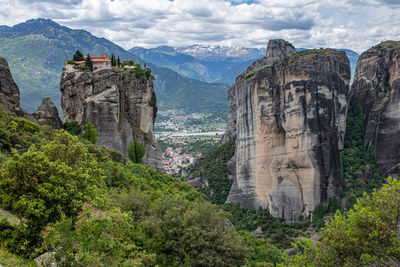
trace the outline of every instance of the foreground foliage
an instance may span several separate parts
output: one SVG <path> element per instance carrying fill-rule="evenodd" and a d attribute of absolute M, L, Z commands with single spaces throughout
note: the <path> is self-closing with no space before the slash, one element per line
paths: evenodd
<path fill-rule="evenodd" d="M 170 176 L 159 173 L 148 166 L 127 162 L 118 152 L 106 149 L 93 144 L 80 136 L 73 136 L 64 130 L 54 131 L 9 114 L 0 110 L 1 135 L 0 166 L 0 208 L 11 213 L 3 212 L 4 219 L 0 221 L 0 237 L 1 255 L 13 262 L 13 266 L 23 266 L 33 262 L 24 260 L 34 258 L 47 252 L 41 259 L 45 261 L 55 262 L 61 266 L 205 266 L 255 266 L 255 264 L 268 262 L 272 264 L 280 260 L 280 251 L 264 241 L 238 233 L 227 220 L 230 215 L 211 203 L 207 202 L 202 194 L 190 186 Z M 67 128 L 75 133 L 80 134 L 76 124 L 69 124 Z M 12 213 L 12 218 L 6 216 Z"/>
<path fill-rule="evenodd" d="M 400 240 L 399 236 L 400 214 L 400 181 L 389 178 L 387 183 L 378 191 L 374 190 L 372 195 L 365 194 L 362 198 L 358 199 L 353 209 L 346 214 L 338 211 L 332 221 L 328 222 L 326 226 L 322 231 L 320 241 L 314 244 L 310 241 L 303 241 L 298 243 L 297 247 L 303 252 L 295 256 L 286 258 L 286 264 L 290 266 L 392 266 L 398 266 L 400 259 Z"/>
<path fill-rule="evenodd" d="M 127 213 L 122 213 L 118 211 L 110 211 L 95 209 L 90 204 L 86 203 L 76 218 L 75 224 L 72 218 L 64 218 L 56 223 L 46 227 L 42 233 L 44 240 L 44 244 L 48 250 L 55 248 L 55 259 L 57 263 L 61 265 L 86 266 L 95 266 L 101 264 L 108 266 L 124 265 L 125 266 L 140 266 L 140 265 L 153 262 L 154 258 L 154 254 L 148 254 L 135 245 L 135 238 L 137 231 L 132 224 L 132 220 Z"/>
<path fill-rule="evenodd" d="M 103 172 L 99 167 L 93 155 L 88 153 L 87 148 L 74 137 L 63 131 L 58 131 L 50 142 L 43 144 L 32 145 L 27 152 L 21 155 L 14 153 L 3 165 L 0 175 L 0 203 L 2 207 L 22 219 L 27 229 L 19 229 L 27 241 L 26 248 L 37 246 L 40 241 L 39 235 L 40 231 L 46 224 L 58 220 L 62 215 L 71 216 L 77 213 L 84 202 L 90 201 L 94 204 L 103 207 L 107 206 L 107 200 L 105 196 L 105 186 Z M 17 250 L 23 248 L 12 247 Z"/>

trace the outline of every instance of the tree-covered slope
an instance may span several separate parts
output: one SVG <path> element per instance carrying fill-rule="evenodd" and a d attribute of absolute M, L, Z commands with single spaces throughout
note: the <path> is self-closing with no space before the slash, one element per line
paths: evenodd
<path fill-rule="evenodd" d="M 275 264 L 281 261 L 283 255 L 277 248 L 263 240 L 258 240 L 253 233 L 237 232 L 227 221 L 228 213 L 206 201 L 202 195 L 192 187 L 170 176 L 159 173 L 148 166 L 126 162 L 118 152 L 106 149 L 92 144 L 81 135 L 79 138 L 63 130 L 55 131 L 47 126 L 40 126 L 21 118 L 16 117 L 0 107 L 0 208 L 7 211 L 0 222 L 0 264 L 6 266 L 27 266 L 34 265 L 32 259 L 46 252 L 51 252 L 41 258 L 46 261 L 46 257 L 61 266 L 235 266 L 263 264 Z"/>
<path fill-rule="evenodd" d="M 35 112 L 44 97 L 51 97 L 58 108 L 60 108 L 60 93 L 59 86 L 62 69 L 66 59 L 70 59 L 78 48 L 83 54 L 99 55 L 104 52 L 109 54 L 113 53 L 124 60 L 132 59 L 143 65 L 144 61 L 104 38 L 98 38 L 86 31 L 67 28 L 47 19 L 35 19 L 10 27 L 6 26 L 0 27 L 0 55 L 5 57 L 10 65 L 11 71 L 21 91 L 21 106 L 31 112 Z M 196 111 L 216 110 L 220 113 L 227 114 L 227 103 L 226 98 L 227 86 L 219 84 L 211 84 L 188 78 L 166 68 L 161 68 L 148 63 L 148 64 L 156 78 L 155 88 L 158 99 L 159 107 L 189 108 Z"/>

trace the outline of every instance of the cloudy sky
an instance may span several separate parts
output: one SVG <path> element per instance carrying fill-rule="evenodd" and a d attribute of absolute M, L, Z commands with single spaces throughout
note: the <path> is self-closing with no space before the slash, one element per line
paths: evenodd
<path fill-rule="evenodd" d="M 104 37 L 128 49 L 134 46 L 153 47 L 161 45 L 182 46 L 198 43 L 206 43 L 231 46 L 264 47 L 270 38 L 283 38 L 291 42 L 297 47 L 317 48 L 322 47 L 347 48 L 360 52 L 383 40 L 400 40 L 400 0 L 232 0 L 66 0 L 0 0 L 0 25 L 13 25 L 32 18 L 48 18 L 68 27 L 87 30 L 99 37 Z"/>

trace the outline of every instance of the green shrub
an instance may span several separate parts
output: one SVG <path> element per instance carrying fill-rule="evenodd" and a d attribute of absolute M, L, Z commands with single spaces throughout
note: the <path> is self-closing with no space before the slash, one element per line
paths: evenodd
<path fill-rule="evenodd" d="M 326 209 L 322 204 L 318 204 L 314 209 L 312 213 L 312 226 L 317 229 L 319 229 L 323 227 L 324 225 L 324 221 L 323 217 L 324 217 L 326 213 Z"/>
<path fill-rule="evenodd" d="M 127 152 L 128 156 L 133 163 L 143 163 L 143 157 L 145 153 L 145 149 L 144 147 L 141 143 L 137 142 L 132 142 L 128 145 Z"/>
<path fill-rule="evenodd" d="M 63 124 L 63 129 L 64 129 L 70 133 L 70 134 L 75 135 L 79 135 L 81 132 L 81 128 L 79 127 L 79 123 L 76 121 L 68 121 Z"/>
<path fill-rule="evenodd" d="M 97 143 L 98 135 L 98 131 L 95 126 L 91 123 L 89 123 L 84 126 L 83 138 L 87 139 L 90 143 L 95 144 Z"/>
<path fill-rule="evenodd" d="M 99 167 L 96 160 L 76 138 L 62 130 L 57 132 L 52 140 L 43 144 L 31 146 L 27 152 L 21 155 L 15 154 L 7 161 L 3 165 L 0 178 L 0 203 L 2 208 L 10 211 L 19 218 L 24 220 L 30 248 L 34 249 L 40 240 L 38 237 L 41 229 L 48 223 L 56 221 L 63 214 L 70 216 L 77 213 L 83 203 L 89 201 L 98 206 L 105 206 L 107 202 L 105 195 L 105 186 L 103 172 Z"/>
<path fill-rule="evenodd" d="M 248 267 L 263 266 L 274 266 L 279 263 L 283 260 L 283 255 L 279 249 L 265 241 L 264 239 L 258 238 L 252 233 L 244 231 L 240 231 L 239 234 L 241 240 L 247 249 L 248 256 L 247 257 L 247 261 L 244 266 Z"/>
<path fill-rule="evenodd" d="M 286 266 L 397 266 L 400 261 L 400 248 L 399 229 L 400 207 L 400 181 L 389 178 L 387 183 L 378 191 L 374 190 L 371 196 L 364 193 L 363 197 L 358 199 L 353 209 L 346 214 L 344 214 L 339 211 L 334 216 L 333 220 L 329 221 L 321 233 L 320 241 L 314 244 L 310 241 L 305 241 L 299 242 L 296 246 L 300 248 L 301 253 L 285 259 Z"/>
<path fill-rule="evenodd" d="M 155 255 L 147 253 L 135 244 L 138 231 L 132 224 L 132 220 L 127 213 L 122 213 L 119 211 L 110 211 L 97 209 L 93 208 L 91 204 L 86 203 L 78 215 L 75 224 L 71 218 L 65 218 L 56 223 L 46 227 L 42 233 L 45 247 L 51 252 L 56 248 L 54 256 L 56 263 L 61 266 L 138 266 L 149 265 L 154 261 Z"/>

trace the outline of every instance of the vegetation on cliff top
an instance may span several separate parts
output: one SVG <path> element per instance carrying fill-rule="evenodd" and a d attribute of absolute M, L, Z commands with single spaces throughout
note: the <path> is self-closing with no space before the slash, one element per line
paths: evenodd
<path fill-rule="evenodd" d="M 319 55 L 333 55 L 337 56 L 339 55 L 344 57 L 347 58 L 345 53 L 341 51 L 338 51 L 334 49 L 326 48 L 321 48 L 317 49 L 309 49 L 297 52 L 292 56 L 288 59 L 290 59 L 289 63 L 292 64 L 294 63 L 301 58 L 305 56 L 313 55 L 315 60 L 316 59 L 317 59 Z"/>

